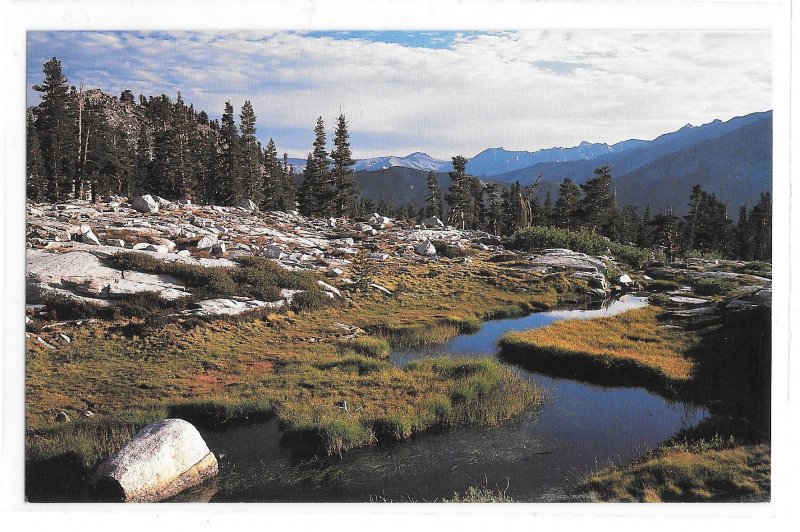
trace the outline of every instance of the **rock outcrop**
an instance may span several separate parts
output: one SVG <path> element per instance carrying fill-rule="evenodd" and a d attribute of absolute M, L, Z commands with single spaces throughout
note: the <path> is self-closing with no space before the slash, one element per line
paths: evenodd
<path fill-rule="evenodd" d="M 155 502 L 171 497 L 218 474 L 218 462 L 195 427 L 186 421 L 177 419 L 167 419 L 146 426 L 136 434 L 130 442 L 98 467 L 95 477 L 97 483 L 110 490 L 116 491 L 120 499 L 127 502 Z"/>

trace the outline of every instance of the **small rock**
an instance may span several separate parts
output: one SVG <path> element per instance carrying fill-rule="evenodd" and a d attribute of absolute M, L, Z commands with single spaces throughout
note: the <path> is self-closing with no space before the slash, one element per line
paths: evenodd
<path fill-rule="evenodd" d="M 325 292 L 328 292 L 334 294 L 339 297 L 341 297 L 341 294 L 339 290 L 331 285 L 320 280 L 318 280 L 317 283 Z"/>
<path fill-rule="evenodd" d="M 67 344 L 70 344 L 71 342 L 71 338 L 67 335 L 63 333 L 59 333 L 59 337 Z"/>
<path fill-rule="evenodd" d="M 284 250 L 279 246 L 273 244 L 265 246 L 263 253 L 264 257 L 272 259 L 279 260 L 284 257 Z"/>
<path fill-rule="evenodd" d="M 258 207 L 252 200 L 248 199 L 241 199 L 237 204 L 238 207 L 249 211 L 254 211 L 258 210 Z"/>
<path fill-rule="evenodd" d="M 327 221 L 327 227 L 331 228 L 335 228 L 337 224 L 336 219 L 331 217 Z"/>
<path fill-rule="evenodd" d="M 177 252 L 176 255 L 180 257 L 190 257 L 191 255 L 190 251 L 188 250 L 181 250 Z"/>
<path fill-rule="evenodd" d="M 132 208 L 140 212 L 145 213 L 154 212 L 158 212 L 159 208 L 159 203 L 150 195 L 149 194 L 145 195 L 136 197 L 132 203 Z"/>
<path fill-rule="evenodd" d="M 343 274 L 343 270 L 339 268 L 332 268 L 326 272 L 326 276 L 330 278 L 334 278 L 339 276 Z"/>
<path fill-rule="evenodd" d="M 424 256 L 431 256 L 436 255 L 436 249 L 434 245 L 428 240 L 419 243 L 415 246 L 415 250 L 417 254 Z"/>
<path fill-rule="evenodd" d="M 438 217 L 434 216 L 423 220 L 422 223 L 425 227 L 434 228 L 438 228 L 446 226 Z"/>
<path fill-rule="evenodd" d="M 218 241 L 218 237 L 212 234 L 202 237 L 196 246 L 198 250 L 205 249 L 209 249 L 216 245 Z"/>
<path fill-rule="evenodd" d="M 211 249 L 211 253 L 215 255 L 224 255 L 226 252 L 226 246 L 225 242 L 218 242 L 217 244 L 213 245 Z"/>
<path fill-rule="evenodd" d="M 107 239 L 107 245 L 114 247 L 118 247 L 123 248 L 125 247 L 125 241 L 121 239 L 115 239 L 111 238 L 113 239 Z"/>
<path fill-rule="evenodd" d="M 60 423 L 67 423 L 71 422 L 71 418 L 70 417 L 66 412 L 62 411 L 58 411 L 55 415 L 55 422 Z"/>
<path fill-rule="evenodd" d="M 391 291 L 385 287 L 376 283 L 371 283 L 370 286 L 375 289 L 387 295 L 392 295 Z"/>
<path fill-rule="evenodd" d="M 86 244 L 95 245 L 101 245 L 97 237 L 93 232 L 91 227 L 87 225 L 80 225 L 81 241 Z"/>

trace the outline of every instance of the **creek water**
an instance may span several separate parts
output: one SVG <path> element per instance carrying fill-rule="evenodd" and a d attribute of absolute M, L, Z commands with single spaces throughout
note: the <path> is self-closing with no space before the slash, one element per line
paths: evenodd
<path fill-rule="evenodd" d="M 275 421 L 234 427 L 224 431 L 201 431 L 211 450 L 219 457 L 220 473 L 216 479 L 181 495 L 176 500 L 290 502 L 434 501 L 478 485 L 506 491 L 516 502 L 566 500 L 568 488 L 593 470 L 610 464 L 627 462 L 666 440 L 680 430 L 695 425 L 707 415 L 706 409 L 686 403 L 671 401 L 641 388 L 602 387 L 515 368 L 519 375 L 539 385 L 550 398 L 541 409 L 525 413 L 513 420 L 493 428 L 470 427 L 420 435 L 406 442 L 353 450 L 340 457 L 321 459 L 298 459 L 280 443 L 281 433 Z M 519 318 L 488 321 L 475 334 L 462 334 L 436 349 L 398 352 L 389 357 L 396 365 L 405 366 L 413 359 L 438 354 L 476 357 L 497 356 L 497 341 L 505 332 L 541 327 L 562 319 L 590 319 L 614 314 L 647 305 L 645 298 L 625 296 L 598 309 L 544 311 Z"/>

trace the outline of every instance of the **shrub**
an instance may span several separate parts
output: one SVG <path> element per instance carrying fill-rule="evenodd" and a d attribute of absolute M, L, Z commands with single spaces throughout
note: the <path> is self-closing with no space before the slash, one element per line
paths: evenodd
<path fill-rule="evenodd" d="M 693 280 L 692 285 L 695 292 L 700 295 L 712 296 L 713 295 L 723 295 L 731 292 L 738 286 L 732 281 L 726 279 L 704 278 Z"/>
<path fill-rule="evenodd" d="M 660 279 L 655 279 L 646 281 L 645 288 L 650 291 L 669 291 L 678 289 L 680 287 L 680 283 L 672 280 Z"/>
<path fill-rule="evenodd" d="M 575 251 L 594 255 L 610 253 L 619 259 L 635 267 L 641 267 L 650 257 L 650 251 L 638 247 L 614 242 L 596 233 L 584 229 L 578 230 L 571 230 L 552 227 L 535 226 L 518 230 L 512 237 L 511 242 L 516 249 L 533 250 L 552 248 L 566 248 Z"/>

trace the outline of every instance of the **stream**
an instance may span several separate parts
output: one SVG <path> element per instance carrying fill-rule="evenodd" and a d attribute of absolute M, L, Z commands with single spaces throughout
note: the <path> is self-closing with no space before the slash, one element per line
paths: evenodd
<path fill-rule="evenodd" d="M 281 432 L 273 421 L 233 427 L 224 431 L 201 430 L 202 435 L 219 460 L 220 470 L 218 477 L 173 499 L 185 501 L 237 502 L 308 502 L 431 501 L 453 497 L 454 492 L 463 493 L 471 485 L 503 490 L 516 501 L 527 502 L 568 500 L 568 489 L 592 471 L 605 466 L 627 462 L 663 442 L 682 429 L 695 425 L 708 414 L 703 407 L 669 400 L 640 388 L 602 387 L 568 379 L 550 377 L 516 367 L 515 372 L 539 385 L 550 399 L 538 410 L 525 413 L 497 427 L 469 427 L 419 435 L 408 441 L 354 450 L 337 457 L 323 459 L 293 458 L 289 449 L 280 445 Z M 439 354 L 476 357 L 497 356 L 497 341 L 505 332 L 541 327 L 562 319 L 592 319 L 646 306 L 646 298 L 627 295 L 598 309 L 543 311 L 519 318 L 488 321 L 475 334 L 462 334 L 436 349 L 395 352 L 389 357 L 394 364 L 405 367 L 412 359 Z"/>

